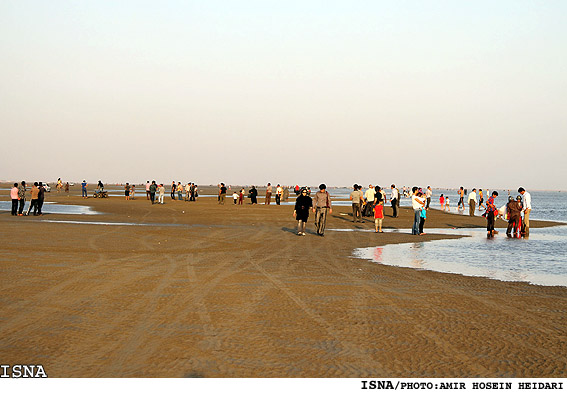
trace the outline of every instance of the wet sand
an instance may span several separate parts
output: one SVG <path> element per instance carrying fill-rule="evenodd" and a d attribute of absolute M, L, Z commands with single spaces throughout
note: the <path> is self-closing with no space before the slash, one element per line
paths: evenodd
<path fill-rule="evenodd" d="M 297 237 L 291 206 L 234 206 L 230 197 L 223 207 L 213 198 L 201 198 L 196 202 L 172 201 L 166 193 L 166 204 L 152 206 L 139 190 L 133 202 L 118 197 L 99 199 L 62 196 L 51 190 L 46 200 L 91 206 L 104 215 L 88 216 L 47 214 L 41 217 L 12 217 L 9 212 L 0 212 L 1 266 L 0 360 L 2 364 L 42 364 L 49 377 L 538 377 L 567 377 L 567 287 L 546 287 L 380 265 L 351 257 L 353 248 L 450 238 L 431 234 L 419 237 L 406 233 L 340 232 L 327 231 L 324 238 L 315 236 L 311 216 L 307 236 Z M 425 228 L 464 227 L 485 227 L 484 218 L 448 214 L 431 210 Z M 326 228 L 373 228 L 373 222 L 352 224 L 351 207 L 335 207 Z M 402 207 L 400 218 L 393 219 L 387 206 L 384 228 L 411 228 L 413 212 Z M 43 220 L 145 223 L 153 226 L 110 226 L 52 223 Z M 531 220 L 532 229 L 550 224 Z"/>

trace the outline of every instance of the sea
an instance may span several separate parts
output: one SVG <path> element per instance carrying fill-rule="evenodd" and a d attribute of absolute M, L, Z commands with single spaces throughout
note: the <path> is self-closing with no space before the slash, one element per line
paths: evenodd
<path fill-rule="evenodd" d="M 529 219 L 559 222 L 564 225 L 545 228 L 532 228 L 529 238 L 507 238 L 504 230 L 491 239 L 487 239 L 485 229 L 442 229 L 426 228 L 426 233 L 461 235 L 459 239 L 440 240 L 427 242 L 420 242 L 418 235 L 415 242 L 358 249 L 353 250 L 352 257 L 361 264 L 381 264 L 473 276 L 480 276 L 503 281 L 517 281 L 546 286 L 567 286 L 567 191 L 530 191 L 532 198 L 532 211 Z M 98 213 L 89 207 L 81 205 L 62 205 L 49 202 L 49 192 L 43 210 L 49 216 L 43 220 L 54 220 L 57 214 L 92 215 Z M 468 206 L 462 211 L 457 210 L 458 195 L 456 189 L 433 189 L 431 209 L 440 209 L 439 200 L 440 193 L 450 197 L 451 203 L 450 214 L 461 215 L 468 215 Z M 350 188 L 328 188 L 335 206 L 349 206 Z M 499 194 L 495 202 L 498 207 L 506 204 L 509 195 L 516 197 L 516 190 L 497 190 Z M 0 203 L 0 211 L 10 211 L 9 189 L 1 190 L 2 199 Z M 399 205 L 407 207 L 411 205 L 411 199 L 402 197 Z M 284 205 L 294 205 L 295 196 L 292 192 L 289 201 Z M 411 232 L 410 229 L 386 230 L 384 231 Z M 346 229 L 327 228 L 340 234 Z M 117 189 L 109 194 L 122 196 Z M 384 223 L 386 228 L 390 219 L 386 217 Z M 217 198 L 212 194 L 203 198 Z M 145 192 L 140 188 L 140 196 Z M 388 199 L 390 190 L 386 190 Z"/>
<path fill-rule="evenodd" d="M 380 264 L 472 276 L 479 276 L 504 281 L 515 281 L 547 286 L 567 286 L 567 193 L 563 191 L 536 191 L 530 191 L 532 199 L 532 210 L 529 219 L 559 222 L 565 225 L 545 228 L 532 228 L 528 238 L 508 238 L 503 230 L 493 238 L 487 238 L 485 229 L 444 229 L 426 228 L 426 233 L 461 235 L 463 238 L 425 242 L 415 242 L 366 248 L 354 249 L 352 257 Z M 439 197 L 442 193 L 451 199 L 451 214 L 460 215 L 469 215 L 468 204 L 464 210 L 457 210 L 458 195 L 456 189 L 433 189 L 431 208 L 440 210 Z M 509 194 L 515 198 L 518 194 L 516 190 L 497 190 L 499 194 L 495 203 L 499 207 L 506 204 Z M 339 198 L 351 193 L 349 189 L 334 192 Z M 411 206 L 411 198 L 402 198 L 400 206 Z M 383 224 L 387 225 L 388 217 Z M 483 213 L 477 211 L 476 215 Z"/>

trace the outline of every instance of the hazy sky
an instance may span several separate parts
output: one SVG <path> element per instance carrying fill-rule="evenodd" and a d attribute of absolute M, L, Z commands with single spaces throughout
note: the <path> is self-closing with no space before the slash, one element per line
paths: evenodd
<path fill-rule="evenodd" d="M 529 189 L 567 189 L 566 164 L 567 126 L 567 1 L 271 1 L 51 1 L 0 0 L 0 180 L 79 180 L 115 182 L 176 181 L 204 183 L 255 184 L 276 183 L 346 185 L 361 183 L 507 188 L 521 185 Z"/>

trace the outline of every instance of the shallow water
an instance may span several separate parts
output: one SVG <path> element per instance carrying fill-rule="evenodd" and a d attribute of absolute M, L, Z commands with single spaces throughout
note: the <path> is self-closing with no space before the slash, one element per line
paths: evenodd
<path fill-rule="evenodd" d="M 44 214 L 60 214 L 83 215 L 94 215 L 101 214 L 88 206 L 76 205 L 65 205 L 46 201 L 41 209 Z M 0 201 L 0 211 L 11 211 L 11 201 Z M 24 212 L 26 212 L 30 205 L 30 201 L 26 201 L 24 208 Z"/>
<path fill-rule="evenodd" d="M 437 229 L 429 229 L 428 233 L 461 235 L 465 238 L 424 242 L 419 242 L 355 249 L 353 253 L 354 257 L 370 260 L 376 263 L 395 266 L 429 270 L 448 273 L 454 273 L 470 276 L 478 276 L 507 281 L 517 281 L 548 286 L 567 286 L 567 226 L 532 229 L 529 239 L 507 238 L 503 231 L 489 240 L 484 229 L 451 230 Z"/>

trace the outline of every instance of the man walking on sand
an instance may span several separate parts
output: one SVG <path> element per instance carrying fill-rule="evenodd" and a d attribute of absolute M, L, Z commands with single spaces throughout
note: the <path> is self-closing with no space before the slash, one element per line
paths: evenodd
<path fill-rule="evenodd" d="M 279 183 L 276 188 L 276 198 L 275 196 L 276 204 L 279 205 L 280 205 L 281 200 L 283 192 L 283 188 L 282 188 Z"/>
<path fill-rule="evenodd" d="M 392 184 L 391 187 L 391 200 L 390 198 L 391 205 L 393 212 L 393 217 L 396 218 L 398 217 L 398 212 L 399 192 L 397 188 L 396 189 L 395 184 Z"/>
<path fill-rule="evenodd" d="M 350 195 L 350 200 L 352 200 L 353 222 L 357 222 L 358 221 L 363 222 L 362 218 L 361 203 L 362 205 L 363 196 L 360 185 L 355 184 L 353 187 L 353 190 Z"/>
<path fill-rule="evenodd" d="M 219 193 L 219 199 L 218 203 L 222 205 L 224 205 L 226 193 L 227 193 L 227 188 L 226 188 L 224 183 L 222 183 L 220 184 Z"/>
<path fill-rule="evenodd" d="M 524 216 L 525 234 L 529 236 L 529 218 L 532 207 L 531 204 L 531 197 L 530 193 L 526 191 L 522 186 L 518 190 L 523 199 L 523 208 Z"/>
<path fill-rule="evenodd" d="M 330 196 L 326 189 L 326 185 L 324 184 L 319 185 L 319 191 L 315 195 L 313 199 L 313 211 L 315 214 L 315 223 L 317 234 L 322 237 L 324 236 L 327 214 L 332 212 L 332 206 Z"/>
<path fill-rule="evenodd" d="M 470 193 L 468 198 L 469 208 L 469 214 L 470 216 L 474 216 L 474 214 L 476 206 L 476 188 L 473 188 L 471 193 Z"/>
<path fill-rule="evenodd" d="M 265 205 L 270 205 L 272 192 L 272 188 L 271 183 L 268 183 L 267 185 L 265 199 Z"/>
<path fill-rule="evenodd" d="M 26 191 L 26 182 L 22 181 L 18 187 L 19 208 L 18 209 L 18 216 L 23 216 L 23 212 L 25 203 Z"/>
<path fill-rule="evenodd" d="M 147 200 L 150 200 L 150 187 L 151 185 L 149 180 L 148 180 L 145 187 L 146 191 Z"/>
<path fill-rule="evenodd" d="M 426 205 L 425 209 L 428 210 L 431 202 L 431 198 L 433 193 L 432 192 L 431 186 L 428 185 L 425 193 L 426 201 Z"/>

